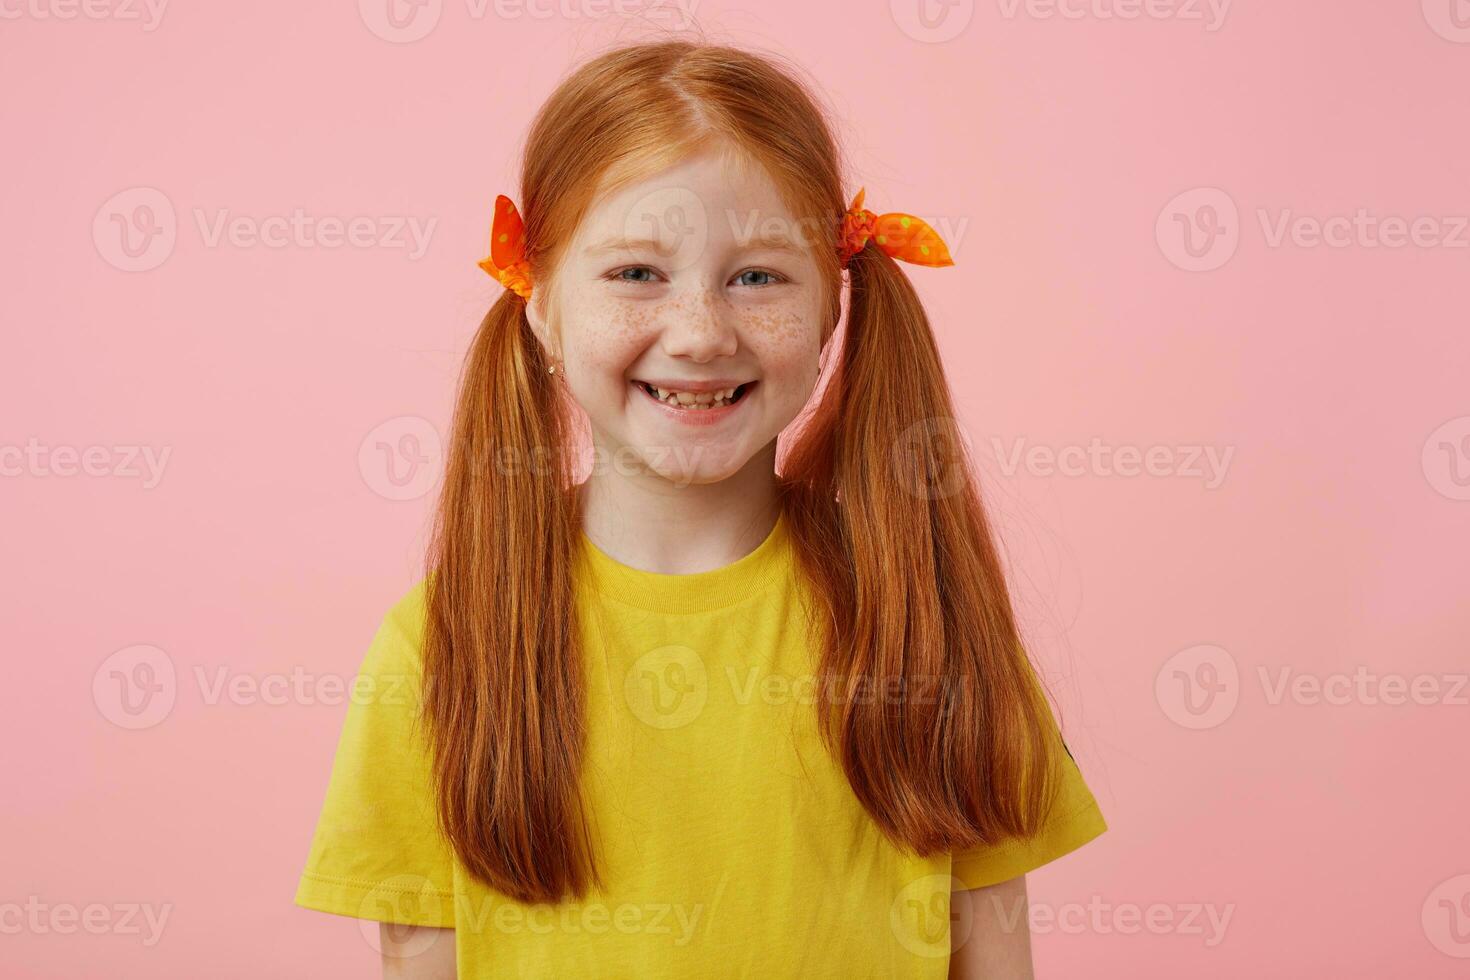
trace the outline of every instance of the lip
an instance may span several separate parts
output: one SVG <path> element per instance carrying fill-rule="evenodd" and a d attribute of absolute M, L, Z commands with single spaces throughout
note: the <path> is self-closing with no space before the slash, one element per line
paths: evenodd
<path fill-rule="evenodd" d="M 639 379 L 630 383 L 637 391 L 640 397 L 655 409 L 660 411 L 673 420 L 693 426 L 708 426 L 717 424 L 742 408 L 754 394 L 755 382 L 724 381 L 704 382 L 697 386 L 692 386 L 685 382 L 679 382 L 683 387 L 651 381 L 645 382 L 658 387 L 691 392 L 720 390 L 745 384 L 753 386 L 741 396 L 740 400 L 720 408 L 697 409 L 672 406 L 655 398 L 642 388 L 640 382 L 646 379 Z"/>

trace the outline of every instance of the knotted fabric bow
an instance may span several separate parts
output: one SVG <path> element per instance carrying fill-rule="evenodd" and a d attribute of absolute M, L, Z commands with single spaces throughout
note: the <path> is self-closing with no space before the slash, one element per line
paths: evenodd
<path fill-rule="evenodd" d="M 524 224 L 515 206 L 509 198 L 503 194 L 497 196 L 491 233 L 490 255 L 478 263 L 479 267 L 526 300 L 530 299 L 532 288 L 529 266 L 525 259 Z"/>
<path fill-rule="evenodd" d="M 934 267 L 954 265 L 946 244 L 933 228 L 917 216 L 896 212 L 879 215 L 863 207 L 865 188 L 858 191 L 844 216 L 838 248 L 842 267 L 846 269 L 852 256 L 862 249 L 870 239 L 883 251 L 893 258 L 915 264 Z"/>

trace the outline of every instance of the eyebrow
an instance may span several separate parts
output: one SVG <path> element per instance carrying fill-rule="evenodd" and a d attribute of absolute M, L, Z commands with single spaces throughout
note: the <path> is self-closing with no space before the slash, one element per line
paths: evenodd
<path fill-rule="evenodd" d="M 660 241 L 650 238 L 617 236 L 588 246 L 583 252 L 590 256 L 619 252 L 648 250 L 664 255 L 670 250 Z M 785 238 L 773 237 L 754 237 L 741 243 L 741 247 L 750 251 L 758 250 L 784 252 L 797 256 L 805 255 L 806 250 L 802 246 Z"/>

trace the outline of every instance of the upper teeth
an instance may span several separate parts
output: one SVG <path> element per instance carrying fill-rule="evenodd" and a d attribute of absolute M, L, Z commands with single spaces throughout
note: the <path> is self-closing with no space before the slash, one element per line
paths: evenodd
<path fill-rule="evenodd" d="M 683 406 L 708 406 L 729 401 L 733 396 L 735 388 L 722 389 L 714 391 L 692 392 L 664 389 L 649 385 L 658 399 Z"/>

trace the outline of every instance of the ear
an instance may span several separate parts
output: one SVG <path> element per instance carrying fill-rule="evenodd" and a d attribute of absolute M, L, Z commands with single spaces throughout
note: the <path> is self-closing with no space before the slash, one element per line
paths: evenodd
<path fill-rule="evenodd" d="M 533 290 L 531 299 L 525 304 L 525 315 L 534 335 L 545 350 L 555 356 L 559 356 L 559 338 L 553 336 L 548 325 L 548 319 L 545 308 L 547 304 L 544 289 Z"/>

